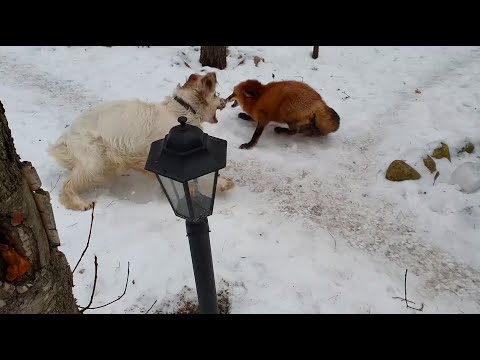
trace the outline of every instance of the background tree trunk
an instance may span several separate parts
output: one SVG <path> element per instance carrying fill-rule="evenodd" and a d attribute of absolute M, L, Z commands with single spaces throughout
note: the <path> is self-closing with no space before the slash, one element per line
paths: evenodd
<path fill-rule="evenodd" d="M 319 54 L 319 46 L 314 46 L 313 48 L 312 57 L 313 59 L 317 59 Z"/>
<path fill-rule="evenodd" d="M 21 162 L 15 148 L 2 103 L 0 101 L 0 313 L 12 314 L 29 313 L 39 314 L 50 313 L 80 313 L 72 292 L 73 276 L 65 255 L 57 249 L 59 244 L 49 193 L 41 189 L 41 183 L 35 170 L 29 162 Z"/>
<path fill-rule="evenodd" d="M 227 46 L 201 46 L 200 55 L 200 62 L 203 66 L 207 66 L 217 68 L 221 70 L 226 68 L 227 64 Z"/>

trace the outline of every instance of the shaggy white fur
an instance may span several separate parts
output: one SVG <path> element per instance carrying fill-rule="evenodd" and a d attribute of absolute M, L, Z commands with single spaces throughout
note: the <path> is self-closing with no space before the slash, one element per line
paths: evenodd
<path fill-rule="evenodd" d="M 225 100 L 214 95 L 217 82 L 216 75 L 213 71 L 205 75 L 192 74 L 183 86 L 178 85 L 172 96 L 159 103 L 147 103 L 136 100 L 126 100 L 104 103 L 85 112 L 76 120 L 65 134 L 60 137 L 54 145 L 49 148 L 49 153 L 64 167 L 70 171 L 69 177 L 65 182 L 60 194 L 60 201 L 66 208 L 74 210 L 87 210 L 93 207 L 93 202 L 86 201 L 80 197 L 80 193 L 91 190 L 107 182 L 114 176 L 129 170 L 136 170 L 153 177 L 153 174 L 144 170 L 151 142 L 165 137 L 173 126 L 178 125 L 178 117 L 185 116 L 189 124 L 200 127 L 203 121 L 217 123 L 216 110 L 225 108 Z M 219 176 L 217 183 L 217 191 L 224 191 L 234 187 L 233 181 Z M 178 102 L 176 96 L 191 106 L 194 112 Z"/>

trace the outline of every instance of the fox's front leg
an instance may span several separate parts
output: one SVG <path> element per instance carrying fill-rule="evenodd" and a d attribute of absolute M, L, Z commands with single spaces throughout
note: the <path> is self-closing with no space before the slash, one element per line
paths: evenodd
<path fill-rule="evenodd" d="M 243 144 L 238 148 L 243 149 L 249 149 L 256 145 L 259 139 L 263 132 L 264 128 L 264 126 L 258 123 L 257 124 L 257 125 L 254 133 L 251 139 L 248 143 Z"/>
<path fill-rule="evenodd" d="M 238 117 L 241 119 L 248 121 L 253 121 L 253 118 L 249 115 L 243 112 L 242 112 L 238 114 Z"/>

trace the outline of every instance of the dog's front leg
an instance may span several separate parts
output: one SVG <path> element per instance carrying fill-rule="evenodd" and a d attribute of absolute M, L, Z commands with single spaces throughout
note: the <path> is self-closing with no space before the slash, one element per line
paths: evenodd
<path fill-rule="evenodd" d="M 217 181 L 216 191 L 222 192 L 225 191 L 232 189 L 235 185 L 234 181 L 230 179 L 224 177 L 220 175 L 219 174 Z"/>

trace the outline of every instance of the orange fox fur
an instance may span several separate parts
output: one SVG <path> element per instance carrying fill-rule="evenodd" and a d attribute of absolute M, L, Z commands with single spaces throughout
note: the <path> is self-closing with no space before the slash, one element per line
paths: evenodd
<path fill-rule="evenodd" d="M 283 123 L 288 125 L 289 129 L 281 127 L 275 127 L 275 133 L 291 134 L 302 133 L 312 135 L 326 135 L 338 130 L 340 122 L 340 116 L 326 104 L 318 92 L 305 83 L 296 81 L 289 81 L 271 82 L 265 85 L 256 80 L 247 80 L 235 86 L 232 94 L 228 97 L 226 101 L 236 101 L 247 114 L 239 114 L 240 118 L 256 121 L 257 127 L 250 142 L 241 145 L 240 149 L 248 149 L 255 146 L 265 127 L 269 122 Z"/>

